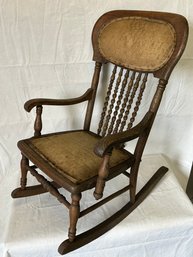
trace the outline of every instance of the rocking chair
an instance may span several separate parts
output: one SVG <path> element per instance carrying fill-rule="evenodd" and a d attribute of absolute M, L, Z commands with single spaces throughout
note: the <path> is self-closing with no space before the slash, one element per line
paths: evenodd
<path fill-rule="evenodd" d="M 90 242 L 105 233 L 121 221 L 141 203 L 167 171 L 167 167 L 161 167 L 137 194 L 136 189 L 138 172 L 142 154 L 169 78 L 172 71 L 184 51 L 188 35 L 188 25 L 186 20 L 183 16 L 176 14 L 156 12 L 119 10 L 106 13 L 99 18 L 93 29 L 92 38 L 95 66 L 91 87 L 81 97 L 70 99 L 33 99 L 26 102 L 24 108 L 28 113 L 36 106 L 36 116 L 34 128 L 35 132 L 33 137 L 19 141 L 18 146 L 22 153 L 21 166 L 21 186 L 12 192 L 12 198 L 24 197 L 49 192 L 53 195 L 64 205 L 69 209 L 69 238 L 62 242 L 58 250 L 61 255 L 76 249 Z M 87 107 L 83 129 L 49 134 L 41 135 L 42 125 L 41 115 L 43 105 L 71 105 L 78 104 L 87 101 Z M 128 203 L 106 220 L 82 234 L 76 235 L 76 226 L 78 219 L 118 196 L 129 189 Z M 112 66 L 112 73 L 110 77 L 97 133 L 90 131 L 90 126 L 100 75 L 101 67 L 107 65 Z M 80 209 L 81 192 L 94 188 L 94 196 L 96 200 L 102 199 L 106 181 L 111 180 L 119 175 L 123 175 L 128 181 L 128 185 L 122 189 L 117 191 L 84 210 Z M 28 170 L 41 184 L 32 186 L 26 186 Z M 137 138 L 135 149 L 133 154 L 125 149 L 125 143 Z M 149 105 L 146 100 L 150 99 L 151 93 L 147 94 L 145 105 L 142 98 L 147 88 L 155 91 Z M 71 193 L 71 203 L 66 199 L 59 191 L 61 187 Z M 41 175 L 37 169 L 41 170 L 50 180 Z M 152 85 L 156 79 L 157 88 Z M 139 105 L 143 102 L 143 108 Z M 144 113 L 139 113 L 143 109 Z"/>

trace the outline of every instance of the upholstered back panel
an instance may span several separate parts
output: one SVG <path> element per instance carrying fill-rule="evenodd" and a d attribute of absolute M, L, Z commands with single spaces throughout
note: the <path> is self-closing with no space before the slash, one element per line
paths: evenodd
<path fill-rule="evenodd" d="M 102 56 L 107 60 L 117 65 L 123 66 L 130 69 L 142 71 L 155 71 L 159 69 L 168 61 L 172 54 L 175 48 L 176 42 L 176 33 L 173 27 L 170 23 L 156 19 L 151 19 L 144 17 L 126 17 L 114 19 L 101 28 L 98 39 L 98 44 L 99 50 Z"/>

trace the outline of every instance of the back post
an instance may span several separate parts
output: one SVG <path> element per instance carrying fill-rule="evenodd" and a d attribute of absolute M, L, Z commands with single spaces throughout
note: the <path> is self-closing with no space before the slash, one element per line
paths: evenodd
<path fill-rule="evenodd" d="M 90 129 L 90 125 L 92 116 L 93 110 L 94 105 L 96 96 L 100 74 L 102 63 L 98 62 L 95 62 L 95 67 L 92 82 L 91 87 L 93 90 L 92 97 L 89 101 L 87 107 L 87 109 L 84 124 L 84 130 L 88 131 Z"/>

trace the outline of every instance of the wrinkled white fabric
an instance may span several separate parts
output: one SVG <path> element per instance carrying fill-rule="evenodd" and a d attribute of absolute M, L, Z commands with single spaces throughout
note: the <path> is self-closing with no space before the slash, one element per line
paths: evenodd
<path fill-rule="evenodd" d="M 163 165 L 169 167 L 170 171 L 166 174 L 152 192 L 137 209 L 136 209 L 125 219 L 119 224 L 101 237 L 89 244 L 69 254 L 68 256 L 87 257 L 96 257 L 100 256 L 107 257 L 129 256 L 140 257 L 192 257 L 193 251 L 192 241 L 193 239 L 193 209 L 192 205 L 174 176 L 171 168 L 163 156 L 159 155 L 151 155 L 143 158 L 139 176 L 138 191 L 142 187 L 158 168 Z M 11 190 L 18 182 L 15 175 L 5 180 L 3 186 L 0 191 L 0 196 L 4 191 L 3 208 L 1 212 L 0 221 L 4 224 L 1 230 L 3 234 L 1 238 L 2 242 L 0 245 L 0 256 L 5 257 L 53 257 L 60 256 L 57 252 L 58 245 L 67 237 L 68 223 L 68 210 L 63 206 L 52 196 L 48 193 L 37 196 L 9 200 Z M 114 200 L 112 204 L 109 203 L 84 217 L 79 220 L 77 228 L 79 234 L 97 224 L 111 215 L 128 201 L 128 192 Z M 108 182 L 105 192 L 106 195 L 127 184 L 128 180 L 123 174 L 113 182 Z M 85 192 L 82 197 L 82 201 L 81 208 L 83 209 L 94 201 L 92 194 Z M 70 194 L 65 194 L 68 200 Z M 31 182 L 33 185 L 34 181 L 32 178 Z"/>
<path fill-rule="evenodd" d="M 58 256 L 55 253 L 56 245 L 62 241 L 65 235 L 64 210 L 50 197 L 45 195 L 12 202 L 10 195 L 11 190 L 19 184 L 19 171 L 20 153 L 16 145 L 18 140 L 29 137 L 33 135 L 34 110 L 27 114 L 23 108 L 24 102 L 31 98 L 39 97 L 54 98 L 66 98 L 78 96 L 86 91 L 90 85 L 94 65 L 92 59 L 91 32 L 94 24 L 100 15 L 107 11 L 118 9 L 134 9 L 176 12 L 185 16 L 188 20 L 190 27 L 189 39 L 185 52 L 172 75 L 160 108 L 145 151 L 146 154 L 161 153 L 167 156 L 175 167 L 179 164 L 186 166 L 184 175 L 181 169 L 174 168 L 174 172 L 181 178 L 188 175 L 193 156 L 193 116 L 192 107 L 193 91 L 192 87 L 193 75 L 193 25 L 193 1 L 176 0 L 148 1 L 134 0 L 101 1 L 95 0 L 69 0 L 0 0 L 0 145 L 0 207 L 1 211 L 0 220 L 0 256 L 7 257 L 20 256 Z M 129 229 L 124 230 L 128 225 L 124 226 L 122 235 L 129 232 L 129 244 L 121 237 L 118 241 L 121 245 L 115 243 L 114 235 L 122 228 L 121 224 L 116 232 L 108 234 L 107 239 L 94 244 L 98 255 L 110 256 L 121 248 L 122 252 L 114 256 L 127 256 L 127 252 L 132 251 L 132 256 L 154 256 L 152 253 L 156 247 L 157 255 L 167 257 L 165 249 L 170 249 L 168 257 L 177 256 L 187 257 L 192 256 L 191 236 L 192 228 L 189 221 L 191 210 L 181 190 L 179 194 L 175 192 L 170 192 L 173 198 L 163 201 L 163 209 L 167 212 L 161 217 L 161 221 L 152 219 L 152 226 L 158 226 L 158 230 L 152 232 L 150 223 L 143 229 L 149 233 L 138 236 L 138 228 L 135 219 L 143 218 L 143 211 L 135 210 L 138 216 L 134 218 L 134 229 L 132 224 L 134 215 L 130 215 Z M 75 128 L 82 128 L 84 113 L 86 108 L 85 104 L 71 107 L 45 107 L 43 114 L 43 133 Z M 172 223 L 170 231 L 163 229 L 163 237 L 170 240 L 158 240 L 160 228 L 159 224 L 167 222 L 168 209 L 171 205 L 166 205 L 172 200 L 173 204 L 183 203 L 183 207 L 176 206 L 177 224 Z M 99 113 L 102 103 L 98 100 L 94 111 L 92 129 L 96 129 Z M 94 256 L 92 246 L 88 246 L 84 252 L 79 251 L 68 256 Z M 147 208 L 153 216 L 159 214 L 155 209 Z M 132 150 L 135 143 L 131 142 L 127 147 Z M 165 199 L 171 195 L 164 192 Z M 56 204 L 56 209 L 49 208 Z M 25 210 L 29 211 L 25 217 Z M 49 246 L 45 246 L 50 239 Z M 99 97 L 102 93 L 99 88 Z"/>

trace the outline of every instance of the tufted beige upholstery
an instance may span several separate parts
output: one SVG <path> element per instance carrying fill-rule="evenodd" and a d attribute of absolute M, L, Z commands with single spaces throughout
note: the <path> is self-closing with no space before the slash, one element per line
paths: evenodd
<path fill-rule="evenodd" d="M 52 166 L 54 166 L 62 176 L 66 177 L 72 181 L 72 182 L 77 184 L 82 182 L 97 175 L 100 164 L 102 159 L 94 154 L 93 150 L 95 145 L 100 138 L 99 136 L 87 132 L 81 131 L 75 132 L 61 133 L 53 135 L 49 135 L 44 137 L 26 140 L 26 143 L 46 161 Z M 115 150 L 110 161 L 110 168 L 122 162 L 131 158 L 131 154 L 123 150 Z"/>
<path fill-rule="evenodd" d="M 168 61 L 172 54 L 176 43 L 176 38 L 175 31 L 172 25 L 163 21 L 139 17 L 127 17 L 123 18 L 115 19 L 103 27 L 100 32 L 98 44 L 99 44 L 99 49 L 104 58 L 116 64 L 132 69 L 143 71 L 154 71 L 160 68 Z"/>

